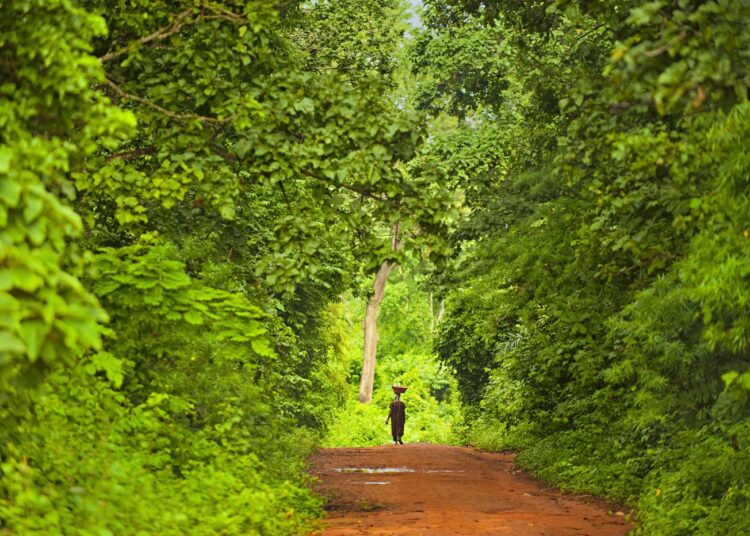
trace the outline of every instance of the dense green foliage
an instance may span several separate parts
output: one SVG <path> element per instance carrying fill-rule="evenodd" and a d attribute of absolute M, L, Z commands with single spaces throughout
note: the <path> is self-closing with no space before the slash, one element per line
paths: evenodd
<path fill-rule="evenodd" d="M 346 405 L 340 410 L 324 438 L 323 445 L 332 447 L 382 445 L 391 442 L 390 426 L 385 424 L 389 406 L 394 396 L 391 387 L 395 382 L 409 387 L 402 399 L 408 408 L 404 439 L 405 443 L 424 442 L 443 444 L 456 443 L 458 439 L 453 432 L 459 411 L 455 381 L 450 373 L 440 365 L 432 349 L 433 333 L 437 325 L 440 305 L 430 302 L 430 296 L 420 285 L 412 269 L 399 267 L 390 277 L 378 322 L 379 343 L 373 400 L 371 404 L 360 404 L 357 400 L 357 389 L 362 358 L 362 331 L 356 328 L 362 323 L 364 312 L 362 300 L 347 303 L 349 329 L 340 335 L 341 340 L 346 341 L 346 348 L 343 354 L 348 357 L 350 376 Z"/>
<path fill-rule="evenodd" d="M 385 420 L 392 382 L 407 383 L 407 441 L 470 442 L 485 448 L 520 450 L 519 463 L 566 489 L 587 490 L 636 507 L 639 533 L 661 535 L 750 534 L 750 154 L 750 5 L 742 0 L 517 1 L 427 0 L 421 29 L 405 47 L 404 7 L 396 0 L 272 1 L 0 0 L 0 534 L 301 534 L 313 527 L 321 505 L 307 487 L 303 460 L 316 445 L 372 445 L 389 441 Z M 383 302 L 374 404 L 354 402 L 361 355 L 362 290 L 383 261 L 397 262 Z M 460 393 L 464 421 L 452 431 L 457 414 L 456 392 Z M 395 227 L 401 247 L 393 251 L 390 232 Z"/>
<path fill-rule="evenodd" d="M 465 216 L 453 233 L 454 269 L 439 276 L 448 300 L 448 314 L 436 345 L 443 360 L 456 371 L 465 408 L 468 440 L 483 447 L 521 449 L 518 462 L 564 487 L 597 492 L 637 506 L 641 534 L 750 534 L 750 423 L 748 257 L 750 252 L 747 154 L 750 74 L 748 4 L 740 1 L 505 2 L 496 4 L 456 0 L 429 0 L 425 16 L 426 30 L 417 37 L 412 54 L 420 79 L 418 102 L 436 118 L 431 151 L 465 195 Z"/>
<path fill-rule="evenodd" d="M 392 72 L 401 34 L 398 2 L 162 2 L 111 0 L 0 0 L 0 503 L 0 534 L 293 534 L 307 532 L 321 509 L 305 484 L 304 461 L 347 394 L 342 313 L 336 302 L 390 247 L 379 231 L 397 222 L 429 247 L 447 198 L 437 176 L 409 174 L 403 164 L 413 156 L 422 134 L 417 116 L 394 105 Z M 362 45 L 351 59 L 343 35 L 354 35 Z"/>

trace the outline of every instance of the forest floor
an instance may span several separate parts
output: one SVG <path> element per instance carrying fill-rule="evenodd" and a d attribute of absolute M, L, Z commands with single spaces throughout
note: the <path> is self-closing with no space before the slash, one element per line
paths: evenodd
<path fill-rule="evenodd" d="M 491 453 L 465 448 L 423 444 L 407 444 L 402 446 L 323 449 L 312 458 L 312 473 L 320 479 L 316 490 L 328 499 L 324 536 L 376 535 L 424 535 L 623 536 L 631 528 L 623 512 L 589 497 L 572 495 L 548 488 L 515 467 L 513 454 Z"/>

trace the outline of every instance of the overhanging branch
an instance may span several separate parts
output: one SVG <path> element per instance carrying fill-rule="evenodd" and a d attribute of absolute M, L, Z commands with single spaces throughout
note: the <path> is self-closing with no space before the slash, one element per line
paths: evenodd
<path fill-rule="evenodd" d="M 192 120 L 196 120 L 215 125 L 224 125 L 230 122 L 235 118 L 236 113 L 224 119 L 220 119 L 213 117 L 203 116 L 198 114 L 186 113 L 179 113 L 171 111 L 143 97 L 126 92 L 109 78 L 105 78 L 105 84 L 111 88 L 116 94 L 125 99 L 140 103 L 162 114 L 171 119 L 187 121 Z"/>
<path fill-rule="evenodd" d="M 246 21 L 246 17 L 235 13 L 219 6 L 214 6 L 203 4 L 200 6 L 202 10 L 210 10 L 218 13 L 218 15 L 206 15 L 202 12 L 199 14 L 195 14 L 193 8 L 180 12 L 169 25 L 163 27 L 148 35 L 134 41 L 122 48 L 105 54 L 98 59 L 103 63 L 107 62 L 128 54 L 132 49 L 134 44 L 144 44 L 165 39 L 177 33 L 186 25 L 198 23 L 204 20 L 210 20 L 221 19 L 230 21 L 236 23 L 241 23 Z"/>
<path fill-rule="evenodd" d="M 309 177 L 336 187 L 340 187 L 366 197 L 378 201 L 382 201 L 387 200 L 378 196 L 374 193 L 370 191 L 350 185 L 333 181 L 315 174 L 308 169 L 302 171 L 303 175 Z"/>
<path fill-rule="evenodd" d="M 109 162 L 116 159 L 127 160 L 139 157 L 139 156 L 152 155 L 156 153 L 156 149 L 153 147 L 142 147 L 114 154 L 107 156 L 105 160 Z"/>
<path fill-rule="evenodd" d="M 144 44 L 155 41 L 164 39 L 178 32 L 186 24 L 196 21 L 199 17 L 189 21 L 189 17 L 193 14 L 193 10 L 185 10 L 177 15 L 171 24 L 158 30 L 151 34 L 135 41 L 135 43 Z M 129 53 L 132 47 L 132 43 L 127 46 L 115 51 L 109 52 L 99 58 L 101 62 L 107 62 Z"/>

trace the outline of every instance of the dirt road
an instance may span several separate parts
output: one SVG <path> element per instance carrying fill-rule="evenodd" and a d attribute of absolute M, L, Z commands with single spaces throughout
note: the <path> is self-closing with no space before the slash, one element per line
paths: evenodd
<path fill-rule="evenodd" d="M 377 535 L 415 535 L 594 536 L 623 536 L 630 528 L 621 512 L 611 512 L 604 506 L 546 488 L 513 467 L 514 455 L 482 452 L 473 449 L 421 444 L 408 444 L 403 446 L 335 449 L 324 449 L 312 459 L 314 473 L 320 478 L 319 492 L 330 498 L 324 536 Z"/>

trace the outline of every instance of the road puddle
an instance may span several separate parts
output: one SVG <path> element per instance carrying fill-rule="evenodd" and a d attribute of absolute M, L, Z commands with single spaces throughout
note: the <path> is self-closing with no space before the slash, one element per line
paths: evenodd
<path fill-rule="evenodd" d="M 391 483 L 388 481 L 368 481 L 363 483 L 365 484 L 363 485 L 387 485 Z"/>
<path fill-rule="evenodd" d="M 335 472 L 350 474 L 355 474 L 359 473 L 366 474 L 389 474 L 412 473 L 416 472 L 415 469 L 404 467 L 344 467 L 340 468 L 335 468 Z M 465 473 L 465 470 L 441 469 L 431 469 L 422 471 L 422 472 L 429 474 L 456 474 Z"/>
<path fill-rule="evenodd" d="M 354 473 L 377 474 L 389 474 L 410 473 L 414 473 L 416 470 L 405 467 L 385 467 L 381 468 L 365 467 L 346 467 L 342 468 L 335 468 L 335 471 L 342 473 Z"/>
<path fill-rule="evenodd" d="M 425 473 L 436 474 L 450 474 L 461 473 L 465 473 L 465 471 L 463 470 L 459 470 L 439 469 L 435 469 L 433 470 L 426 470 Z"/>

